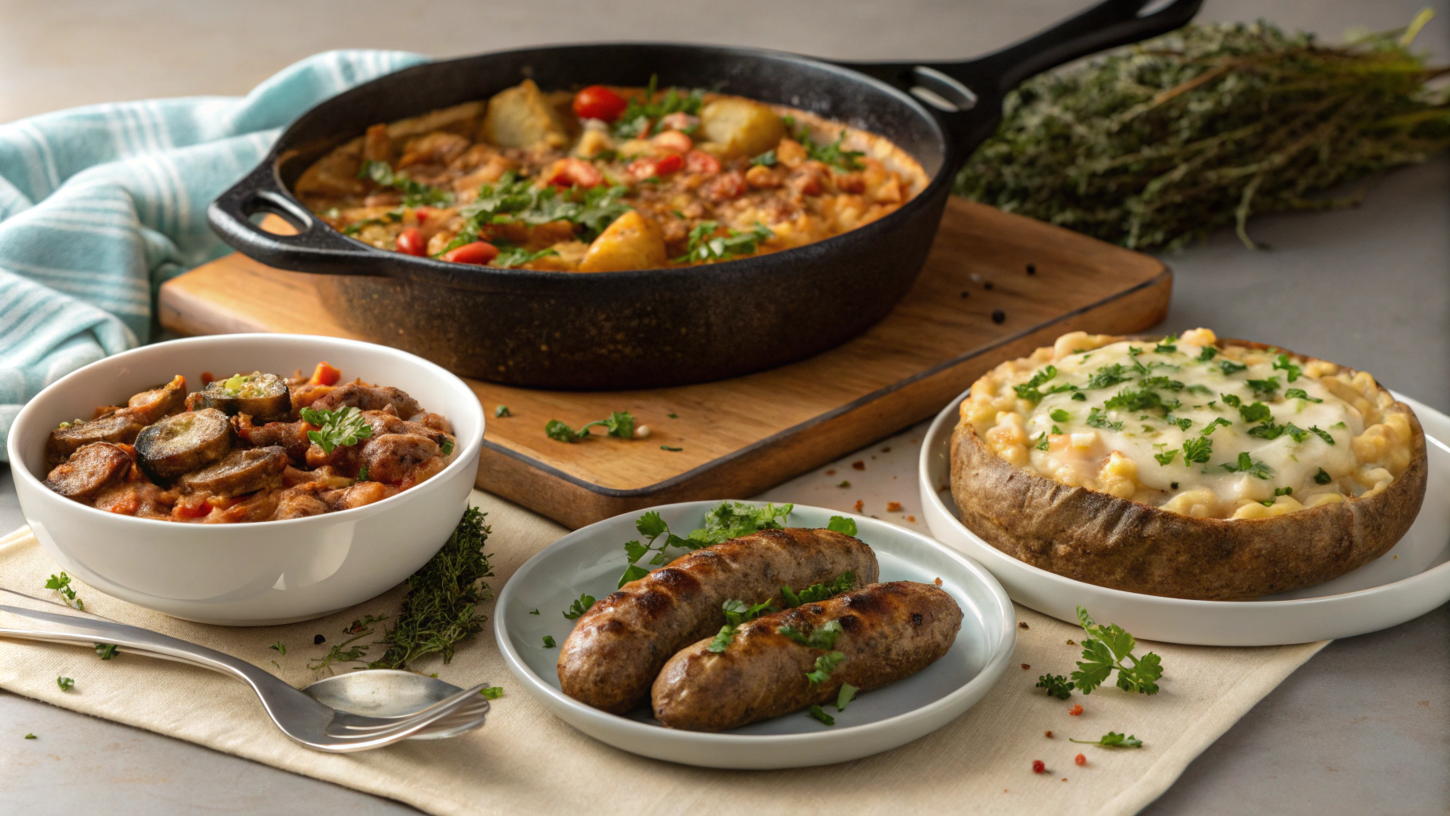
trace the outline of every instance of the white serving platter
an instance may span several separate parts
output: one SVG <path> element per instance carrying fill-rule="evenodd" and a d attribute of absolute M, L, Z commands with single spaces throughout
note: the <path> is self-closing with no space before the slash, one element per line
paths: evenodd
<path fill-rule="evenodd" d="M 919 482 L 925 519 L 935 538 L 977 560 L 997 577 L 1015 602 L 1075 625 L 1075 608 L 1084 605 L 1097 620 L 1115 622 L 1141 639 L 1196 645 L 1231 646 L 1282 645 L 1348 637 L 1381 630 L 1414 619 L 1450 601 L 1450 445 L 1450 417 L 1400 394 L 1394 396 L 1414 409 L 1426 433 L 1429 470 L 1426 495 L 1421 511 L 1406 536 L 1386 555 L 1330 582 L 1248 601 L 1207 601 L 1166 598 L 1106 588 L 1070 579 L 1027 564 L 992 547 L 959 521 L 949 487 L 949 444 L 965 392 L 940 412 L 925 437 L 919 462 Z"/>
<path fill-rule="evenodd" d="M 874 549 L 880 566 L 880 580 L 932 582 L 938 578 L 964 611 L 962 629 L 948 654 L 920 673 L 885 688 L 862 693 L 842 713 L 827 705 L 837 724 L 829 728 L 802 712 L 717 734 L 672 730 L 657 724 L 646 706 L 625 717 L 596 710 L 561 693 L 556 667 L 559 650 L 574 625 L 562 614 L 582 592 L 601 599 L 613 591 L 626 563 L 623 542 L 640 537 L 634 528 L 639 512 L 617 516 L 575 531 L 536 554 L 509 579 L 498 598 L 494 623 L 498 642 L 513 675 L 557 716 L 592 737 L 623 750 L 658 759 L 692 765 L 730 769 L 774 769 L 822 765 L 857 759 L 897 747 L 938 729 L 964 713 L 984 696 L 1008 665 L 1015 643 L 1015 613 L 1004 589 L 982 566 L 930 538 L 879 520 L 797 505 L 787 521 L 790 526 L 825 527 L 831 515 L 847 515 L 857 521 L 859 538 Z M 705 512 L 721 502 L 699 501 L 655 508 L 674 531 L 681 534 L 701 526 Z M 554 649 L 543 646 L 544 636 L 553 637 Z"/>

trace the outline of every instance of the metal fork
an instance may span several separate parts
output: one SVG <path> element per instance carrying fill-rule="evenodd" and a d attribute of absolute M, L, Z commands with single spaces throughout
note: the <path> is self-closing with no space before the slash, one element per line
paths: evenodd
<path fill-rule="evenodd" d="M 247 683 L 261 699 L 265 710 L 282 732 L 298 743 L 319 751 L 342 753 L 369 750 L 432 731 L 456 731 L 470 721 L 478 721 L 488 709 L 488 701 L 479 694 L 486 684 L 459 692 L 420 711 L 396 718 L 362 716 L 340 711 L 319 703 L 267 672 L 235 657 L 159 633 L 90 616 L 65 615 L 0 604 L 0 611 L 48 624 L 44 627 L 28 628 L 0 627 L 0 637 L 87 645 L 110 643 L 135 653 L 176 660 L 231 675 Z M 40 599 L 2 590 L 35 601 Z"/>

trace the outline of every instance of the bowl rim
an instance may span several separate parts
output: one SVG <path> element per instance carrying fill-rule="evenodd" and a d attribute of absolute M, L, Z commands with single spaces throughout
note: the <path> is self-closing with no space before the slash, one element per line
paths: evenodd
<path fill-rule="evenodd" d="M 1137 593 L 1078 581 L 1021 561 L 990 545 L 962 522 L 955 511 L 942 500 L 931 478 L 932 459 L 937 438 L 944 437 L 943 444 L 950 445 L 950 428 L 955 427 L 960 404 L 971 393 L 969 388 L 946 405 L 933 420 L 923 437 L 923 444 L 918 457 L 918 484 L 924 509 L 929 509 L 946 518 L 958 532 L 965 534 L 991 555 L 998 567 L 1015 570 L 1063 591 L 1080 591 L 1084 586 L 1112 600 L 1148 600 L 1182 610 L 1210 613 L 1226 609 L 1259 610 L 1311 607 L 1341 602 L 1347 599 L 1367 597 L 1393 590 L 1405 590 L 1425 582 L 1440 580 L 1441 575 L 1450 571 L 1450 561 L 1396 581 L 1347 592 L 1303 598 L 1265 601 L 1257 599 L 1220 601 L 1178 598 Z M 1387 389 L 1395 398 L 1415 411 L 1417 418 L 1431 412 L 1440 417 L 1445 415 L 1397 391 Z M 1450 452 L 1450 443 L 1433 436 L 1427 431 L 1425 435 L 1427 446 L 1435 446 Z M 982 568 L 992 570 L 985 561 Z"/>
<path fill-rule="evenodd" d="M 611 729 L 634 738 L 669 741 L 697 746 L 729 744 L 733 747 L 766 744 L 804 748 L 846 740 L 867 738 L 913 725 L 952 708 L 984 686 L 988 691 L 997 683 L 1015 651 L 1017 626 L 1014 604 L 1001 583 L 987 569 L 967 555 L 918 532 L 863 515 L 796 503 L 794 509 L 848 517 L 864 530 L 882 529 L 946 556 L 987 589 L 1003 617 L 997 648 L 979 673 L 953 691 L 929 703 L 878 721 L 818 732 L 774 735 L 738 734 L 727 732 L 698 732 L 670 729 L 599 710 L 572 698 L 547 683 L 528 666 L 514 646 L 505 621 L 514 588 L 552 552 L 557 552 L 597 533 L 594 528 L 637 513 L 703 510 L 717 506 L 724 498 L 660 505 L 620 514 L 573 531 L 534 554 L 511 575 L 498 596 L 494 611 L 494 637 L 510 671 L 549 707 L 563 709 L 595 728 Z"/>
<path fill-rule="evenodd" d="M 14 479 L 50 499 L 56 499 L 63 506 L 92 514 L 97 524 L 142 525 L 138 529 L 198 530 L 203 528 L 233 531 L 255 529 L 303 528 L 361 519 L 399 506 L 410 497 L 431 493 L 470 462 L 476 462 L 483 445 L 486 420 L 481 404 L 468 386 L 460 378 L 438 365 L 411 353 L 390 347 L 358 340 L 325 336 L 244 332 L 233 334 L 187 337 L 144 345 L 102 358 L 64 376 L 47 386 L 24 404 L 12 423 L 7 439 L 7 451 Z M 316 343 L 395 358 L 425 371 L 427 376 L 439 379 L 450 390 L 459 391 L 461 413 L 476 414 L 478 433 L 464 443 L 445 469 L 421 484 L 369 505 L 302 518 L 217 525 L 183 524 L 170 520 L 143 518 L 110 512 L 69 500 L 50 490 L 31 471 L 30 464 L 20 452 L 21 441 L 30 430 L 29 423 L 36 422 L 37 407 L 48 392 L 97 372 L 125 365 L 129 360 L 160 353 L 158 349 L 182 346 L 234 345 L 239 342 L 280 345 Z M 445 416 L 458 414 L 450 410 Z"/>

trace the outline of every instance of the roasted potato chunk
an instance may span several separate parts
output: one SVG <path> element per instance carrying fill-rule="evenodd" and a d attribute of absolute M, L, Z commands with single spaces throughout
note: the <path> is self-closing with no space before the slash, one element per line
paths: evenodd
<path fill-rule="evenodd" d="M 746 99 L 732 97 L 714 100 L 703 107 L 700 114 L 701 132 L 705 139 L 724 148 L 727 153 L 748 156 L 756 156 L 775 147 L 786 134 L 785 126 L 780 116 L 767 105 Z"/>
<path fill-rule="evenodd" d="M 618 218 L 592 243 L 579 266 L 580 272 L 602 272 L 657 268 L 665 265 L 667 258 L 663 233 L 655 222 L 635 211 L 631 210 Z"/>
<path fill-rule="evenodd" d="M 532 80 L 526 80 L 519 85 L 501 92 L 489 101 L 482 128 L 483 139 L 498 147 L 527 149 L 542 146 L 561 149 L 569 142 L 568 130 L 555 108 Z"/>

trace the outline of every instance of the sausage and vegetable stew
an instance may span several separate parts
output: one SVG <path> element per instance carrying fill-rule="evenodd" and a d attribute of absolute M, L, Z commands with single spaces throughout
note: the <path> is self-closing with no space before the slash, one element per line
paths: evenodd
<path fill-rule="evenodd" d="M 427 411 L 401 389 L 356 381 L 341 383 L 341 372 L 323 361 L 310 377 L 299 371 L 289 378 L 257 371 L 216 379 L 203 375 L 204 389 L 188 394 L 184 376 L 131 397 L 124 406 L 98 407 L 93 419 L 62 423 L 49 437 L 46 453 L 50 470 L 45 485 L 61 495 L 102 510 L 145 518 L 190 522 L 225 523 L 292 519 L 363 506 L 395 495 L 443 471 L 457 446 L 447 419 Z"/>
<path fill-rule="evenodd" d="M 920 165 L 884 138 L 809 114 L 736 96 L 672 89 L 591 86 L 577 92 L 545 92 L 529 79 L 485 101 L 467 103 L 391 124 L 378 124 L 308 167 L 295 186 L 300 200 L 330 225 L 376 248 L 459 263 L 565 272 L 601 272 L 697 265 L 792 248 L 831 237 L 892 213 L 927 184 Z"/>

